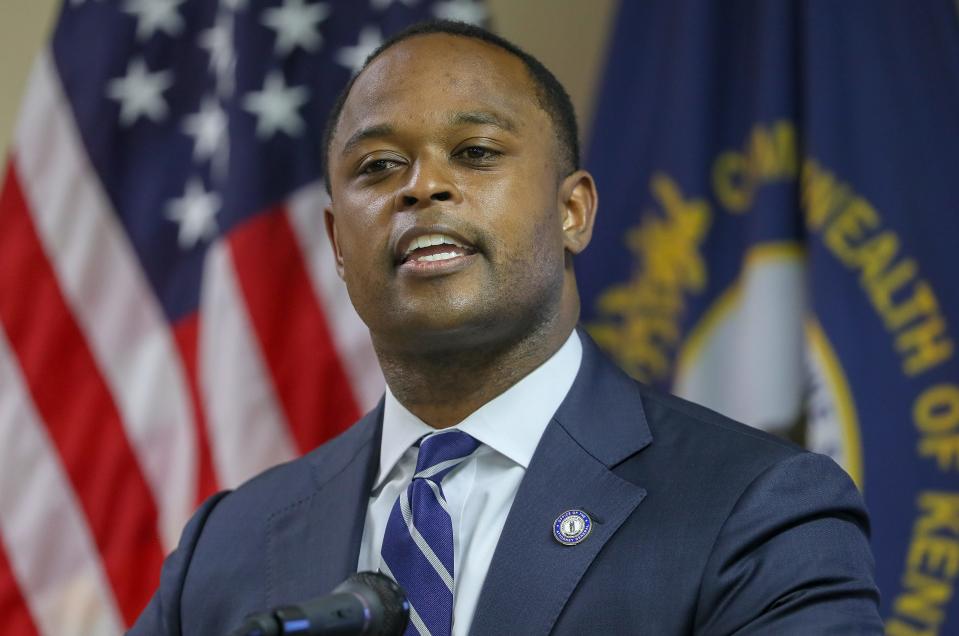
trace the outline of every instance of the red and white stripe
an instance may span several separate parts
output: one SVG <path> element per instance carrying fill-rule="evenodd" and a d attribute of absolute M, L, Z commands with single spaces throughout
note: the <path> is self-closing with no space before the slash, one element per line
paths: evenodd
<path fill-rule="evenodd" d="M 87 156 L 49 55 L 43 55 L 33 71 L 0 197 L 0 610 L 9 634 L 116 634 L 133 621 L 156 586 L 161 557 L 172 548 L 198 497 L 221 487 L 233 487 L 264 468 L 300 454 L 342 430 L 381 395 L 383 385 L 367 335 L 337 277 L 323 227 L 323 188 L 311 187 L 236 228 L 208 251 L 199 312 L 170 327 Z"/>
<path fill-rule="evenodd" d="M 13 594 L 18 595 L 22 604 L 7 603 L 2 614 L 5 625 L 9 617 L 25 631 L 33 615 L 39 632 L 47 634 L 70 633 L 105 634 L 119 632 L 123 622 L 79 502 L 74 497 L 69 478 L 34 406 L 7 341 L 0 332 L 0 384 L 3 388 L 3 397 L 0 401 L 0 465 L 4 474 L 0 484 L 0 537 L 7 556 L 10 580 L 0 574 L 0 593 L 9 600 Z M 21 475 L 18 480 L 11 479 L 10 475 Z"/>
<path fill-rule="evenodd" d="M 323 185 L 318 182 L 293 194 L 288 205 L 289 222 L 293 228 L 301 253 L 305 255 L 306 264 L 317 296 L 323 308 L 334 346 L 359 403 L 361 411 L 365 412 L 374 406 L 383 393 L 385 384 L 375 353 L 370 345 L 368 332 L 361 324 L 349 298 L 345 285 L 341 281 L 334 265 L 334 256 L 326 231 L 323 211 L 330 200 Z"/>
<path fill-rule="evenodd" d="M 44 55 L 38 62 L 30 82 L 16 136 L 16 162 L 37 233 L 68 304 L 105 379 L 139 463 L 149 483 L 160 517 L 160 532 L 165 548 L 174 547 L 184 520 L 192 508 L 196 460 L 189 396 L 174 339 L 120 224 L 87 159 L 50 58 Z"/>
<path fill-rule="evenodd" d="M 295 457 L 295 445 L 286 427 L 249 321 L 231 265 L 226 244 L 221 243 L 210 250 L 206 262 L 200 316 L 199 377 L 217 478 L 224 487 L 234 487 L 261 469 Z"/>

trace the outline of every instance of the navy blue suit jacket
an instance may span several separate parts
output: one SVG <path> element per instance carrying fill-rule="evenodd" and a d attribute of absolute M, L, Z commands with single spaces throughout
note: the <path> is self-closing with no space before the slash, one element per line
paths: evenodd
<path fill-rule="evenodd" d="M 572 389 L 545 431 L 517 493 L 487 574 L 472 626 L 472 634 L 775 634 L 881 634 L 864 505 L 852 482 L 833 461 L 634 382 L 608 361 L 583 333 L 583 363 Z M 269 470 L 232 492 L 218 494 L 203 505 L 184 530 L 180 545 L 165 562 L 159 589 L 131 634 L 208 635 L 228 633 L 249 613 L 325 594 L 355 570 L 370 490 L 378 465 L 382 404 L 345 433 L 302 458 Z M 551 534 L 555 517 L 572 507 L 587 511 L 594 521 L 591 534 L 577 546 L 560 545 Z"/>

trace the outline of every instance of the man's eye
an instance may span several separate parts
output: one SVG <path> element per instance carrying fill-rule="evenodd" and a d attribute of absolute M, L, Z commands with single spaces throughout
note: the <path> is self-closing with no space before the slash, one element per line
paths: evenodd
<path fill-rule="evenodd" d="M 374 174 L 391 168 L 399 164 L 399 162 L 393 159 L 383 158 L 370 161 L 362 166 L 360 170 L 361 174 Z"/>
<path fill-rule="evenodd" d="M 488 162 L 495 159 L 501 154 L 500 152 L 479 146 L 471 146 L 461 150 L 457 154 L 461 157 L 474 162 Z"/>

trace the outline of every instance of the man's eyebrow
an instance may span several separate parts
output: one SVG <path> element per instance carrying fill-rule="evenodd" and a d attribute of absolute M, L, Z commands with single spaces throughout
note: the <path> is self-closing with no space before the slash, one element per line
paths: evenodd
<path fill-rule="evenodd" d="M 394 133 L 394 128 L 387 124 L 379 124 L 364 128 L 354 133 L 346 142 L 342 150 L 341 154 L 347 154 L 356 146 L 366 139 L 389 136 Z"/>
<path fill-rule="evenodd" d="M 516 132 L 516 125 L 508 118 L 486 111 L 456 112 L 449 117 L 450 126 L 471 125 L 492 125 L 510 132 Z M 341 154 L 347 154 L 362 142 L 368 139 L 388 136 L 395 133 L 395 128 L 388 124 L 378 124 L 358 130 L 344 144 Z"/>
<path fill-rule="evenodd" d="M 503 129 L 510 132 L 515 132 L 517 128 L 511 120 L 502 116 L 486 111 L 472 111 L 468 112 L 460 112 L 453 114 L 450 118 L 451 125 L 462 125 L 466 124 L 483 125 L 492 125 Z"/>

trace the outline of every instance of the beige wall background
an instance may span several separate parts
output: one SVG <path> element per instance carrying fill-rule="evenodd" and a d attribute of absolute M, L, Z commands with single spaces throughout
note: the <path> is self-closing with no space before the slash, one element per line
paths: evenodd
<path fill-rule="evenodd" d="M 595 93 L 602 70 L 607 38 L 617 4 L 617 0 L 487 0 L 494 29 L 543 61 L 565 85 L 575 104 L 580 120 L 581 135 L 585 136 L 591 118 Z M 0 0 L 0 153 L 6 156 L 23 92 L 33 60 L 47 39 L 61 0 Z"/>
<path fill-rule="evenodd" d="M 0 151 L 5 158 L 19 107 L 20 101 L 33 60 L 48 36 L 53 21 L 53 17 L 60 4 L 59 0 L 0 0 Z"/>

